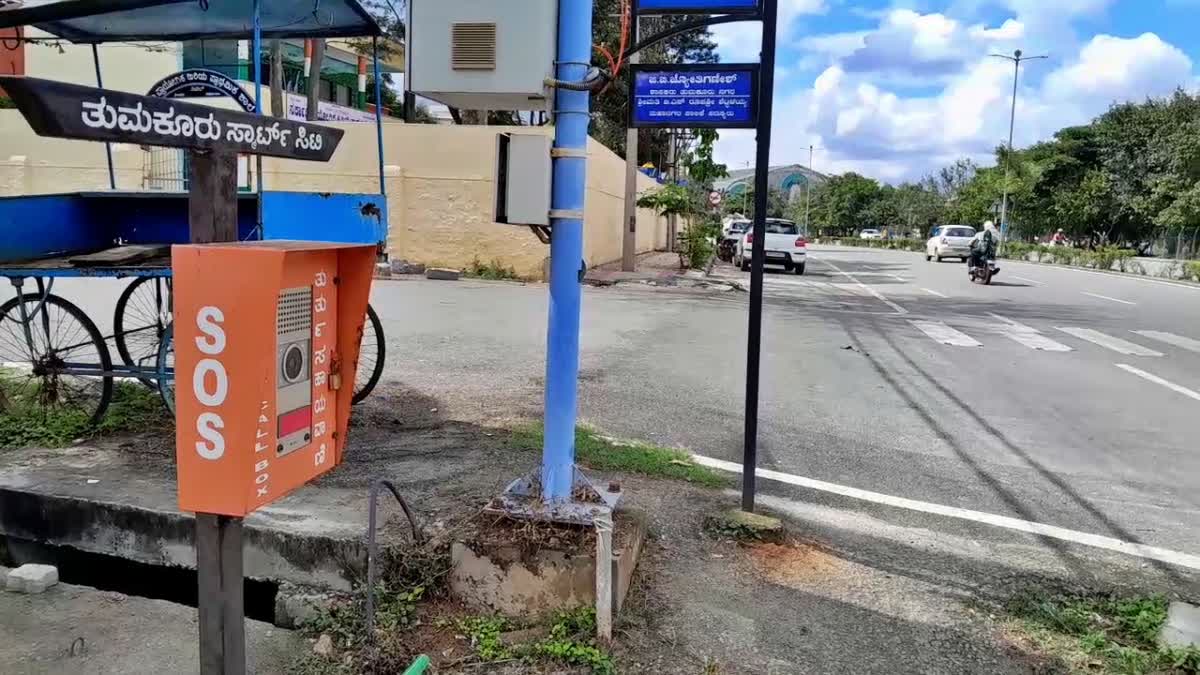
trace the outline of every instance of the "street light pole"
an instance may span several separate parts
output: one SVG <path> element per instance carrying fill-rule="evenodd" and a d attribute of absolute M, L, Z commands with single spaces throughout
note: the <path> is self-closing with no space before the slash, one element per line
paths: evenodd
<path fill-rule="evenodd" d="M 1000 218 L 1001 241 L 1003 242 L 1006 238 L 1008 226 L 1007 217 L 1009 190 L 1009 182 L 1011 178 L 1011 166 L 1013 150 L 1015 123 L 1015 114 L 1017 98 L 1020 66 L 1023 61 L 1042 59 L 1049 59 L 1047 55 L 1031 56 L 1024 56 L 1022 50 L 1017 49 L 1012 56 L 997 54 L 992 54 L 991 56 L 1008 60 L 1014 63 L 1014 71 L 1013 90 L 1010 117 L 1010 129 L 1008 139 L 1008 152 L 1005 158 L 1005 177 Z"/>

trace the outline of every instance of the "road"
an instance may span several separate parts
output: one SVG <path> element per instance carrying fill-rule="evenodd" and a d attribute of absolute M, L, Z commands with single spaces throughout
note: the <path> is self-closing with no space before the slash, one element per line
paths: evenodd
<path fill-rule="evenodd" d="M 970 284 L 961 263 L 930 263 L 914 253 L 813 247 L 806 276 L 768 272 L 765 289 L 759 466 L 788 474 L 900 498 L 1016 518 L 1200 556 L 1200 305 L 1200 287 L 1010 262 L 991 287 Z M 579 417 L 614 435 L 652 440 L 722 460 L 741 461 L 747 307 L 745 294 L 617 287 L 585 290 Z M 384 323 L 389 352 L 383 388 L 419 393 L 444 415 L 485 421 L 538 416 L 544 365 L 546 286 L 464 281 L 457 283 L 419 281 L 377 282 L 372 300 Z M 918 528 L 944 528 L 945 521 L 925 513 L 899 512 L 771 480 L 762 480 L 763 494 L 880 513 Z M 107 282 L 61 283 L 57 290 L 104 317 L 118 287 Z M 747 281 L 748 274 L 723 266 L 715 273 Z"/>

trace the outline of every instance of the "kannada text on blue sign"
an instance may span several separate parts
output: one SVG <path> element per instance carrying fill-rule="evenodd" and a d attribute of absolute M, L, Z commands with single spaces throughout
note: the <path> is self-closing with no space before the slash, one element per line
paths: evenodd
<path fill-rule="evenodd" d="M 704 72 L 640 71 L 635 74 L 634 93 L 634 125 L 672 125 L 682 127 L 693 125 L 719 126 L 724 125 L 745 125 L 753 122 L 753 71 L 725 71 Z"/>

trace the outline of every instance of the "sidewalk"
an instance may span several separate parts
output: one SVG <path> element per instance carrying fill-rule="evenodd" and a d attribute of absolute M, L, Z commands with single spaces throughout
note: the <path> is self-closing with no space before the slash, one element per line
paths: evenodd
<path fill-rule="evenodd" d="M 584 279 L 585 283 L 595 286 L 612 286 L 620 284 L 640 284 L 654 286 L 685 287 L 705 288 L 715 286 L 732 287 L 724 281 L 707 277 L 702 270 L 680 269 L 678 253 L 658 251 L 639 255 L 636 261 L 636 272 L 621 271 L 622 261 L 611 262 L 588 270 Z"/>
<path fill-rule="evenodd" d="M 61 583 L 36 596 L 0 591 L 0 671 L 10 675 L 38 674 L 43 675 L 132 675 L 156 673 L 199 673 L 197 610 L 185 606 Z M 301 635 L 250 619 L 246 629 L 247 673 L 289 673 L 289 662 L 309 647 Z"/>
<path fill-rule="evenodd" d="M 627 472 L 587 470 L 597 481 L 619 481 L 627 495 L 624 505 L 649 515 L 650 534 L 624 614 L 619 617 L 612 656 L 619 673 L 779 673 L 849 674 L 1058 672 L 1063 664 L 1028 650 L 980 605 L 1000 601 L 1027 584 L 1074 585 L 1080 578 L 1107 588 L 1144 584 L 1148 591 L 1168 592 L 1173 588 L 1133 560 L 1092 550 L 1050 551 L 1034 536 L 948 528 L 937 532 L 895 524 L 853 502 L 840 507 L 761 496 L 763 509 L 783 515 L 790 535 L 780 543 L 739 543 L 707 528 L 705 519 L 736 504 L 734 477 L 724 476 L 725 489 Z M 334 571 L 361 555 L 367 487 L 375 478 L 391 478 L 437 542 L 453 540 L 507 481 L 538 465 L 537 444 L 521 443 L 509 428 L 444 419 L 434 414 L 418 419 L 402 411 L 438 409 L 425 396 L 385 385 L 357 410 L 345 462 L 330 474 L 247 520 L 248 573 L 271 581 L 305 572 L 348 590 L 351 579 Z M 194 609 L 135 598 L 117 601 L 65 586 L 52 594 L 32 598 L 0 594 L 0 672 L 188 672 L 195 634 Z M 0 483 L 6 499 L 47 491 L 47 505 L 71 496 L 107 510 L 115 502 L 161 526 L 148 537 L 119 522 L 104 522 L 108 536 L 96 537 L 98 523 L 56 520 L 47 533 L 71 538 L 57 543 L 127 556 L 138 541 L 147 545 L 141 559 L 188 550 L 187 516 L 174 511 L 171 440 L 142 439 L 64 450 L 7 450 Z M 439 672 L 578 672 L 543 663 L 532 666 L 487 663 L 453 621 L 472 614 L 438 599 L 439 589 L 427 588 L 428 600 L 417 604 L 417 623 L 395 635 L 413 653 L 428 652 Z M 96 655 L 120 652 L 138 666 L 84 668 L 61 655 L 82 630 Z M 407 524 L 394 503 L 381 502 L 382 539 L 402 560 L 409 559 Z M 252 631 L 255 658 L 270 659 L 292 638 L 263 626 Z M 274 673 L 277 662 L 261 661 L 251 672 Z"/>

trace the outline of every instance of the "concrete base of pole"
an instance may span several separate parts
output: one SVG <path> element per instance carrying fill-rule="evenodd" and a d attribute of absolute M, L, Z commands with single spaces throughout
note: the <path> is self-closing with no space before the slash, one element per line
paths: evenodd
<path fill-rule="evenodd" d="M 576 534 L 561 536 L 529 535 L 529 523 L 511 522 L 498 525 L 512 531 L 455 542 L 452 546 L 451 590 L 458 599 L 475 608 L 514 617 L 538 617 L 550 612 L 596 605 L 596 533 L 592 528 L 573 528 Z M 628 593 L 646 535 L 646 517 L 642 512 L 622 510 L 614 516 L 612 538 L 611 579 L 613 616 L 618 614 Z"/>
<path fill-rule="evenodd" d="M 518 520 L 528 520 L 552 523 L 592 526 L 597 517 L 603 517 L 615 510 L 623 494 L 620 485 L 614 482 L 603 486 L 596 485 L 576 467 L 569 500 L 558 502 L 548 502 L 543 497 L 540 474 L 536 471 L 510 483 L 502 494 L 486 507 L 484 511 Z"/>

